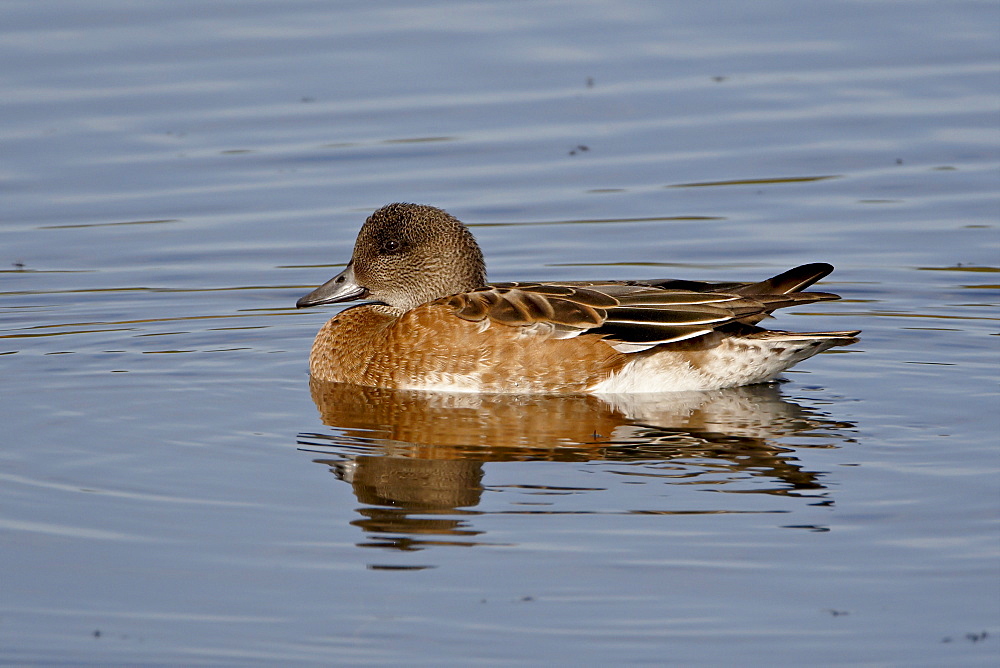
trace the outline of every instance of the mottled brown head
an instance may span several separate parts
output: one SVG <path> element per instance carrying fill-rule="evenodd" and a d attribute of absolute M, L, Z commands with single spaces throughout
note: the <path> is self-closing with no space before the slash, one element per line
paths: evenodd
<path fill-rule="evenodd" d="M 481 252 L 471 233 L 459 220 L 442 210 L 431 206 L 402 203 L 395 203 L 380 208 L 367 219 L 358 235 L 350 264 L 343 272 L 298 302 L 299 307 L 363 298 L 381 302 L 404 311 L 438 298 L 483 287 L 486 283 L 485 263 Z"/>

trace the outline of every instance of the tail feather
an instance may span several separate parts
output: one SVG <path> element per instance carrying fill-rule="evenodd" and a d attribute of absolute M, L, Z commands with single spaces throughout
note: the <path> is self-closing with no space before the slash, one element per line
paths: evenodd
<path fill-rule="evenodd" d="M 834 270 L 833 266 L 827 263 L 812 263 L 796 267 L 766 280 L 737 288 L 734 292 L 745 295 L 783 294 L 794 293 L 803 290 L 828 275 Z"/>
<path fill-rule="evenodd" d="M 761 330 L 749 335 L 753 338 L 766 339 L 772 341 L 829 341 L 829 347 L 836 346 L 848 345 L 858 342 L 857 336 L 861 330 L 845 331 L 807 332 L 792 332 L 777 330 Z"/>

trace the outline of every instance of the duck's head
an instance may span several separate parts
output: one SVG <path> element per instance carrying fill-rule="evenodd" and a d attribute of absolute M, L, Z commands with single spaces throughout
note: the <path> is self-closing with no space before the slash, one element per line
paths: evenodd
<path fill-rule="evenodd" d="M 298 308 L 363 299 L 384 303 L 401 312 L 438 298 L 483 287 L 486 283 L 485 264 L 482 253 L 471 233 L 459 220 L 442 210 L 431 206 L 395 202 L 378 209 L 366 221 L 359 232 L 350 262 L 342 272 L 315 290 L 299 299 L 296 304 Z"/>

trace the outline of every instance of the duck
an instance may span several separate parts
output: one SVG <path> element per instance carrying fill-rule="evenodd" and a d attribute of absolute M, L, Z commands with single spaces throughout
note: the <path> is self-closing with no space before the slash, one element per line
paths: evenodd
<path fill-rule="evenodd" d="M 374 211 L 360 228 L 351 257 L 343 271 L 296 301 L 298 309 L 361 300 L 330 318 L 316 334 L 309 357 L 310 376 L 314 380 L 400 390 L 540 394 L 619 394 L 713 390 L 771 381 L 790 367 L 824 350 L 857 342 L 859 331 L 792 332 L 766 329 L 757 324 L 778 309 L 838 298 L 838 294 L 803 291 L 833 271 L 829 263 L 806 263 L 760 282 L 705 282 L 675 279 L 487 282 L 485 257 L 469 229 L 455 217 L 435 206 L 393 202 Z"/>

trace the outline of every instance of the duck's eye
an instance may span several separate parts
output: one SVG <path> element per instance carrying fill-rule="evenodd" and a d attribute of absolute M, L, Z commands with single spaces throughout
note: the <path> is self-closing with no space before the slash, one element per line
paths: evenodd
<path fill-rule="evenodd" d="M 389 239 L 384 241 L 382 245 L 382 251 L 385 253 L 395 253 L 401 250 L 402 246 L 401 242 L 395 239 Z"/>

